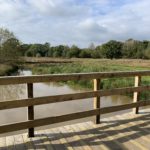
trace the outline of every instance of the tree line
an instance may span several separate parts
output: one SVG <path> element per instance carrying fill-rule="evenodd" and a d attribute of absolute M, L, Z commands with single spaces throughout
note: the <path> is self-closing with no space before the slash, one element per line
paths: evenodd
<path fill-rule="evenodd" d="M 107 58 L 111 59 L 116 58 L 126 58 L 139 59 L 137 58 L 144 59 L 150 59 L 150 41 L 139 41 L 131 39 L 128 40 L 124 42 L 122 42 L 113 40 L 109 41 L 108 42 L 101 45 L 99 45 L 95 47 L 94 46 L 92 43 L 91 46 L 87 48 L 79 48 L 78 46 L 74 45 L 73 45 L 70 47 L 66 45 L 50 46 L 50 44 L 49 43 L 41 44 L 21 44 L 19 48 L 19 52 L 20 51 L 22 56 L 35 57 L 53 57 L 72 58 Z"/>
<path fill-rule="evenodd" d="M 17 59 L 18 56 L 38 57 L 42 57 L 69 58 L 104 58 L 113 59 L 113 58 L 117 59 L 121 58 L 138 59 L 150 59 L 150 41 L 146 40 L 142 41 L 131 39 L 129 39 L 124 42 L 113 40 L 111 40 L 103 44 L 96 46 L 93 45 L 95 44 L 91 44 L 88 48 L 79 48 L 78 46 L 74 45 L 70 46 L 64 45 L 52 46 L 48 43 L 40 44 L 25 44 L 20 42 L 13 33 L 6 29 L 4 29 L 0 28 L 0 60 L 2 61 L 14 58 L 12 59 Z"/>

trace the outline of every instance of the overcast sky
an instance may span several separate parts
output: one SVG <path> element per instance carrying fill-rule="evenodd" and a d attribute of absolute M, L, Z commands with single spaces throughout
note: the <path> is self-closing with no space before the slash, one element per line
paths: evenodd
<path fill-rule="evenodd" d="M 139 40 L 147 39 L 148 41 L 150 38 L 150 0 L 0 0 L 0 27 L 4 27 L 14 32 L 17 37 L 24 43 L 43 43 L 48 42 L 52 44 L 50 45 L 66 44 L 70 45 L 75 44 L 81 47 L 87 47 L 92 42 L 96 45 L 106 42 L 110 40 L 126 40 L 132 38 Z"/>

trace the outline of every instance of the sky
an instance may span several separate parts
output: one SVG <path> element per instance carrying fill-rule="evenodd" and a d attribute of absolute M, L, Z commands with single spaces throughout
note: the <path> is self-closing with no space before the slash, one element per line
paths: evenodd
<path fill-rule="evenodd" d="M 0 27 L 7 28 L 11 31 L 24 43 L 43 43 L 48 42 L 52 45 L 57 45 L 61 44 L 70 46 L 74 44 L 80 47 L 88 47 L 92 43 L 99 45 L 106 42 L 110 40 L 115 40 L 124 41 L 130 38 L 138 40 L 150 40 L 150 0 L 0 0 Z"/>

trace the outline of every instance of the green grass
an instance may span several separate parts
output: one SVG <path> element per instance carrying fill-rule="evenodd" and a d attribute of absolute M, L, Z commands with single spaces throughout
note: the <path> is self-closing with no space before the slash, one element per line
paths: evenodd
<path fill-rule="evenodd" d="M 130 61 L 130 63 L 127 61 L 119 60 L 121 61 L 115 60 L 92 60 L 94 59 L 88 60 L 87 59 L 83 60 L 79 59 L 79 61 L 77 60 L 72 63 L 67 63 L 65 64 L 61 63 L 51 64 L 47 64 L 35 65 L 32 70 L 33 72 L 33 74 L 55 74 L 70 73 L 97 72 L 101 72 L 120 71 L 128 71 L 145 70 L 150 70 L 149 63 L 150 62 L 143 64 L 137 61 L 137 64 L 135 60 Z M 134 78 L 132 77 L 128 78 L 115 78 L 103 79 L 101 84 L 101 88 L 104 89 L 108 89 L 124 87 L 134 86 Z M 66 83 L 70 86 L 75 88 L 86 89 L 92 89 L 93 87 L 93 81 L 81 80 L 79 81 L 68 81 L 64 83 Z M 150 77 L 143 77 L 142 80 L 142 85 L 149 85 L 150 81 Z M 146 99 L 150 97 L 150 92 L 143 92 L 141 97 L 142 99 Z"/>

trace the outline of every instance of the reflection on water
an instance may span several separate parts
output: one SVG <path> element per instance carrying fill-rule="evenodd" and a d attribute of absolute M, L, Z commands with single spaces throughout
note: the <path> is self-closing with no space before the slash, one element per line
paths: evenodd
<path fill-rule="evenodd" d="M 60 115 L 68 113 L 86 110 L 94 108 L 93 107 L 93 99 L 91 98 L 89 99 L 79 100 L 75 101 L 56 103 L 37 106 L 35 106 L 35 118 L 39 118 L 51 116 Z M 79 90 L 75 90 L 66 85 L 59 85 L 52 83 L 35 83 L 34 86 L 34 97 L 45 96 L 61 94 L 73 93 L 78 92 L 82 92 Z M 6 100 L 12 100 L 26 98 L 27 94 L 26 86 L 25 84 L 23 85 L 18 85 L 0 86 L 0 99 L 1 101 Z M 18 108 L 20 109 L 16 109 L 4 110 L 0 111 L 0 124 L 5 124 L 14 122 L 23 121 L 27 120 L 27 108 Z M 108 106 L 124 104 L 130 102 L 128 101 L 132 102 L 130 98 L 126 96 L 110 96 L 106 97 L 102 97 L 101 100 L 101 106 L 104 107 Z M 19 71 L 19 75 L 32 75 L 32 72 L 29 70 L 22 70 L 24 71 Z M 77 122 L 88 120 L 92 118 L 84 118 L 86 119 L 81 119 Z M 70 121 L 72 122 L 76 122 L 78 121 Z"/>

